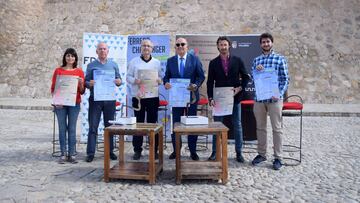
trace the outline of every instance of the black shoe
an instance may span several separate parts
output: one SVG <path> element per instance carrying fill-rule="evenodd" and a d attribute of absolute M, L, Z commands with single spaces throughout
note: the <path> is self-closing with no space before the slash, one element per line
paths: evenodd
<path fill-rule="evenodd" d="M 117 160 L 117 156 L 113 153 L 110 153 L 110 159 L 113 160 Z"/>
<path fill-rule="evenodd" d="M 169 157 L 169 159 L 175 159 L 176 157 L 176 153 L 174 152 L 172 152 Z"/>
<path fill-rule="evenodd" d="M 213 161 L 216 160 L 216 152 L 212 152 L 209 158 L 208 159 L 209 161 Z"/>
<path fill-rule="evenodd" d="M 133 159 L 134 160 L 139 160 L 141 156 L 141 152 L 134 152 Z"/>
<path fill-rule="evenodd" d="M 282 166 L 284 164 L 282 164 L 280 159 L 276 158 L 273 162 L 273 169 L 275 170 L 279 170 Z"/>
<path fill-rule="evenodd" d="M 86 162 L 92 162 L 94 158 L 94 155 L 88 155 L 86 158 Z"/>
<path fill-rule="evenodd" d="M 190 158 L 191 156 L 191 159 L 196 161 L 199 160 L 199 157 L 196 152 L 195 153 L 191 153 Z"/>
<path fill-rule="evenodd" d="M 245 161 L 241 153 L 237 153 L 236 156 L 236 160 L 241 163 L 244 163 Z"/>
<path fill-rule="evenodd" d="M 253 165 L 255 166 L 261 163 L 262 162 L 263 162 L 267 160 L 266 157 L 260 156 L 262 155 L 258 155 L 253 159 L 252 164 Z"/>

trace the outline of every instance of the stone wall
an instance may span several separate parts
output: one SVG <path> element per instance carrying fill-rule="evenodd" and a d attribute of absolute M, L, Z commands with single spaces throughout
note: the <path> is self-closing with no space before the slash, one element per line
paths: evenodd
<path fill-rule="evenodd" d="M 115 34 L 170 33 L 174 39 L 176 33 L 189 34 L 197 33 L 208 34 L 242 34 L 270 32 L 275 36 L 274 46 L 277 51 L 288 57 L 291 77 L 289 94 L 299 94 L 309 103 L 360 103 L 360 51 L 360 1 L 356 0 L 339 1 L 335 0 L 321 0 L 317 1 L 299 0 L 284 0 L 274 1 L 256 0 L 252 1 L 238 0 L 150 0 L 146 1 L 134 0 L 111 1 L 52 0 L 10 0 L 0 2 L 0 97 L 24 97 L 43 98 L 50 97 L 49 90 L 51 76 L 54 69 L 60 62 L 64 50 L 69 47 L 74 47 L 82 56 L 82 32 L 103 32 Z"/>

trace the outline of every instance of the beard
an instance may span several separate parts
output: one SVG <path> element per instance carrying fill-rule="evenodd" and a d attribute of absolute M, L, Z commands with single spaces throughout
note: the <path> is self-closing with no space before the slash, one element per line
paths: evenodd
<path fill-rule="evenodd" d="M 227 49 L 220 49 L 220 53 L 223 54 L 228 54 L 229 52 L 229 50 Z"/>
<path fill-rule="evenodd" d="M 262 51 L 264 52 L 268 52 L 271 51 L 272 47 L 273 46 L 270 46 L 266 47 L 262 47 Z"/>

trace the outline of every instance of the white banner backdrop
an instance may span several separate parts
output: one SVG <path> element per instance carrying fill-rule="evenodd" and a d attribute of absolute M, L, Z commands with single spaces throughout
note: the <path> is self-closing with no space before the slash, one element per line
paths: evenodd
<path fill-rule="evenodd" d="M 84 73 L 86 73 L 87 65 L 91 62 L 97 58 L 96 47 L 99 42 L 103 42 L 108 45 L 109 51 L 108 59 L 114 61 L 118 64 L 119 70 L 120 75 L 122 79 L 122 84 L 116 90 L 116 101 L 121 103 L 121 105 L 126 105 L 126 83 L 127 61 L 127 47 L 128 37 L 123 35 L 102 34 L 94 33 L 83 33 L 83 51 L 82 66 Z M 88 99 L 91 92 L 87 89 L 85 93 L 82 97 L 80 118 L 81 120 L 81 134 L 80 141 L 83 143 L 87 142 L 87 137 L 89 128 L 88 121 L 88 110 L 89 106 Z M 101 136 L 103 135 L 104 128 L 103 117 L 101 118 L 98 130 L 98 135 Z M 116 117 L 121 117 L 120 113 L 116 113 Z M 126 112 L 124 111 L 124 117 Z M 97 138 L 102 139 L 102 137 Z"/>

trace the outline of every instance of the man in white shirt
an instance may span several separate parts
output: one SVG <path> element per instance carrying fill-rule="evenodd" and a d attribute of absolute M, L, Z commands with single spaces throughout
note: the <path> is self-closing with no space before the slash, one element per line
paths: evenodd
<path fill-rule="evenodd" d="M 151 70 L 156 71 L 158 77 L 153 79 L 158 83 L 156 84 L 161 84 L 161 68 L 160 61 L 157 59 L 152 57 L 151 55 L 153 48 L 153 44 L 150 40 L 146 39 L 141 42 L 141 56 L 132 59 L 128 65 L 127 80 L 130 86 L 131 92 L 132 102 L 132 106 L 138 123 L 145 123 L 145 112 L 146 114 L 146 123 L 156 123 L 158 119 L 158 115 L 159 99 L 158 95 L 156 96 L 145 96 L 144 87 L 144 81 L 141 80 L 142 77 L 139 74 L 140 70 Z M 134 149 L 133 160 L 139 160 L 141 156 L 143 140 L 143 136 L 133 136 L 133 140 L 132 142 Z M 157 160 L 158 156 L 157 150 L 158 148 L 158 135 L 156 135 L 155 144 L 155 157 Z M 147 71 L 144 71 L 142 74 L 147 73 Z"/>

